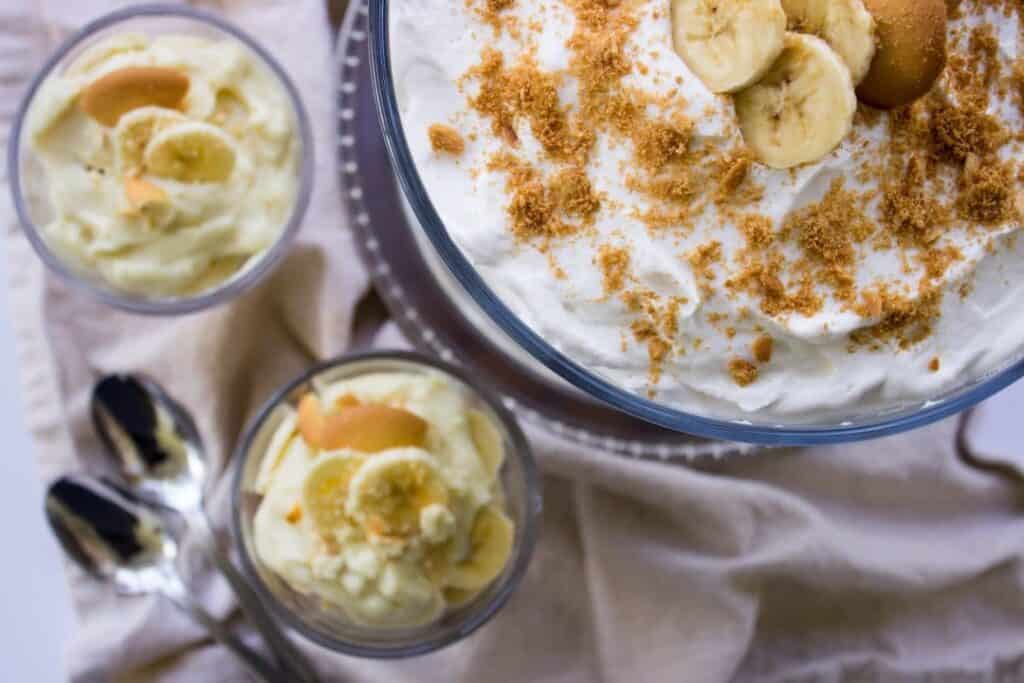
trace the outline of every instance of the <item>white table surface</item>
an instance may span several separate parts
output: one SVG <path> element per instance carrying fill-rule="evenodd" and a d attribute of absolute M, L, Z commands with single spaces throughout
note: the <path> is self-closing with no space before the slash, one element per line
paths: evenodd
<path fill-rule="evenodd" d="M 38 477 L 30 441 L 24 425 L 16 372 L 8 309 L 5 303 L 0 318 L 0 377 L 5 378 L 5 389 L 0 394 L 0 430 L 6 451 L 0 459 L 0 537 L 7 539 L 8 557 L 19 557 L 17 562 L 0 562 L 0 603 L 5 616 L 0 622 L 0 654 L 3 660 L 4 681 L 23 683 L 53 683 L 66 680 L 65 665 L 66 649 L 74 621 L 58 549 L 46 525 L 42 510 L 43 487 Z M 1014 452 L 1019 441 L 1019 430 L 1012 429 L 1024 401 L 1024 385 L 1022 381 L 993 398 L 979 417 L 978 445 L 984 450 Z M 5 266 L 0 258 L 0 282 L 6 282 Z"/>
<path fill-rule="evenodd" d="M 0 622 L 0 655 L 3 661 L 1 680 L 20 683 L 54 683 L 67 680 L 65 669 L 65 652 L 73 624 L 73 615 L 58 548 L 46 524 L 42 509 L 43 486 L 39 479 L 31 443 L 24 423 L 8 308 L 4 297 L 0 295 L 0 373 L 4 386 L 0 394 L 0 432 L 5 450 L 0 459 L 0 537 L 5 538 L 5 561 L 0 562 L 0 607 L 4 615 Z M 7 282 L 4 259 L 0 258 L 0 282 Z"/>

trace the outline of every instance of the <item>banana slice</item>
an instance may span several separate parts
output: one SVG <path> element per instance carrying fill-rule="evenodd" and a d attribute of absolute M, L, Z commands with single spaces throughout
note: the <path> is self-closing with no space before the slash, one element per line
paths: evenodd
<path fill-rule="evenodd" d="M 184 116 L 175 111 L 155 106 L 149 106 L 134 110 L 123 115 L 119 120 L 113 132 L 115 152 L 115 160 L 121 172 L 126 174 L 142 168 L 147 145 L 156 134 L 186 120 Z"/>
<path fill-rule="evenodd" d="M 366 461 L 366 457 L 353 453 L 337 453 L 324 456 L 310 469 L 303 484 L 302 501 L 304 510 L 308 512 L 316 527 L 324 534 L 329 534 L 349 523 L 346 507 L 353 479 Z"/>
<path fill-rule="evenodd" d="M 462 589 L 450 586 L 443 589 L 442 593 L 446 603 L 449 608 L 459 608 L 469 603 L 479 593 L 477 591 Z"/>
<path fill-rule="evenodd" d="M 822 39 L 805 34 L 787 33 L 785 50 L 766 75 L 755 85 L 737 94 L 733 100 L 744 139 L 762 162 L 773 168 L 784 169 L 821 159 L 835 149 L 851 130 L 857 104 L 850 73 L 840 58 Z"/>
<path fill-rule="evenodd" d="M 347 513 L 361 523 L 368 537 L 372 539 L 401 541 L 421 533 L 421 511 L 431 505 L 449 506 L 449 492 L 432 457 L 424 451 L 414 448 L 404 448 L 385 452 L 372 457 L 357 471 L 351 482 Z"/>
<path fill-rule="evenodd" d="M 185 182 L 216 182 L 226 180 L 234 169 L 236 158 L 235 145 L 229 136 L 214 126 L 199 122 L 186 122 L 156 134 L 146 147 L 144 158 L 148 170 L 153 174 Z"/>
<path fill-rule="evenodd" d="M 479 410 L 472 410 L 467 414 L 472 439 L 479 457 L 490 480 L 496 479 L 504 460 L 504 450 L 502 436 L 492 420 Z"/>
<path fill-rule="evenodd" d="M 786 26 L 786 16 L 779 0 L 672 0 L 673 39 L 675 50 L 689 67 L 709 89 L 717 93 L 735 92 L 757 81 L 771 66 L 783 49 Z"/>
<path fill-rule="evenodd" d="M 481 509 L 475 518 L 470 536 L 472 547 L 471 552 L 467 560 L 453 567 L 448 577 L 449 586 L 470 591 L 480 590 L 492 582 L 503 570 L 512 551 L 515 535 L 515 525 L 497 506 L 491 505 Z"/>
<path fill-rule="evenodd" d="M 859 84 L 868 73 L 876 50 L 874 19 L 861 0 L 782 0 L 782 5 L 787 17 L 789 30 L 813 34 L 825 40 L 836 52 L 849 68 L 854 85 Z"/>
<path fill-rule="evenodd" d="M 290 407 L 284 405 L 276 409 L 275 413 L 281 416 L 281 421 L 271 438 L 260 465 L 259 471 L 253 485 L 253 490 L 265 495 L 269 489 L 273 476 L 284 458 L 296 434 L 297 426 L 297 415 Z"/>

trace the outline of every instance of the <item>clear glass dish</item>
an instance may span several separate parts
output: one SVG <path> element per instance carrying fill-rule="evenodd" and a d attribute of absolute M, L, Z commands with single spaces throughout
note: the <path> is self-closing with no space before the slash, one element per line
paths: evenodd
<path fill-rule="evenodd" d="M 388 0 L 368 0 L 368 31 L 372 82 L 386 144 L 395 174 L 412 210 L 440 258 L 472 299 L 503 332 L 541 364 L 589 395 L 631 415 L 669 429 L 709 438 L 770 445 L 805 445 L 863 440 L 889 435 L 920 427 L 969 408 L 1024 376 L 1024 359 L 1017 359 L 1002 368 L 927 400 L 888 406 L 883 410 L 845 414 L 830 414 L 815 422 L 784 423 L 774 420 L 758 421 L 757 415 L 736 419 L 722 419 L 682 411 L 623 389 L 577 363 L 553 347 L 513 313 L 487 284 L 451 238 L 429 196 L 414 161 L 402 126 L 391 65 L 389 42 Z"/>
<path fill-rule="evenodd" d="M 216 15 L 180 5 L 145 4 L 115 11 L 92 21 L 67 39 L 46 62 L 32 81 L 17 110 L 9 139 L 7 162 L 13 203 L 24 232 L 38 255 L 48 268 L 76 288 L 84 290 L 109 305 L 136 313 L 158 315 L 176 315 L 190 313 L 228 301 L 254 285 L 271 272 L 287 251 L 299 228 L 308 205 L 313 185 L 314 156 L 310 123 L 299 93 L 284 70 L 271 54 L 251 37 Z M 48 246 L 38 227 L 50 209 L 42 170 L 27 144 L 24 125 L 27 113 L 41 85 L 52 74 L 60 71 L 87 48 L 111 34 L 131 30 L 151 34 L 176 33 L 232 40 L 241 43 L 276 77 L 289 99 L 300 144 L 299 185 L 291 215 L 274 244 L 262 255 L 252 260 L 238 272 L 213 288 L 189 297 L 150 298 L 116 289 L 97 275 L 62 259 Z"/>
<path fill-rule="evenodd" d="M 518 424 L 496 396 L 471 378 L 467 371 L 414 352 L 380 352 L 347 356 L 318 365 L 284 387 L 265 404 L 250 423 L 234 455 L 232 489 L 232 531 L 244 567 L 258 593 L 280 619 L 311 640 L 328 649 L 350 655 L 379 658 L 397 658 L 423 654 L 448 645 L 466 637 L 493 617 L 511 596 L 524 575 L 537 540 L 539 517 L 542 505 L 539 478 L 529 446 Z M 284 417 L 283 405 L 295 405 L 314 383 L 331 382 L 371 372 L 441 372 L 466 392 L 472 406 L 490 417 L 501 433 L 506 456 L 500 475 L 505 497 L 506 510 L 516 526 L 514 548 L 502 575 L 467 604 L 449 611 L 438 621 L 423 627 L 404 629 L 374 629 L 352 623 L 336 608 L 324 605 L 319 599 L 296 592 L 255 557 L 251 525 L 262 496 L 251 491 L 264 454 L 276 428 Z"/>

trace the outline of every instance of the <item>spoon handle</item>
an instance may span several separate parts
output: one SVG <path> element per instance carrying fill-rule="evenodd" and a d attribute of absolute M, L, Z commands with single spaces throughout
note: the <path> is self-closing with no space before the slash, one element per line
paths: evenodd
<path fill-rule="evenodd" d="M 257 652 L 248 646 L 192 599 L 180 581 L 168 581 L 162 591 L 168 599 L 206 629 L 212 638 L 226 647 L 241 660 L 250 674 L 263 683 L 278 683 L 289 679 L 274 665 Z"/>
<path fill-rule="evenodd" d="M 290 675 L 289 679 L 298 683 L 317 683 L 318 677 L 306 659 L 294 644 L 282 631 L 278 624 L 264 606 L 260 598 L 248 581 L 233 564 L 219 545 L 208 520 L 203 512 L 195 515 L 191 515 L 187 521 L 190 528 L 196 532 L 201 546 L 205 549 L 236 594 L 241 609 L 260 633 L 267 645 Z"/>

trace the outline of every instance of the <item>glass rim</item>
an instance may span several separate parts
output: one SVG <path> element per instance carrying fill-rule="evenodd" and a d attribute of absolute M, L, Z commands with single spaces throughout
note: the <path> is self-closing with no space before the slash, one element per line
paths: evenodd
<path fill-rule="evenodd" d="M 595 374 L 553 347 L 515 315 L 487 284 L 451 238 L 423 183 L 404 132 L 398 107 L 389 44 L 388 0 L 367 0 L 368 8 L 371 79 L 381 127 L 393 170 L 417 218 L 448 269 L 482 310 L 521 347 L 547 368 L 591 396 L 633 416 L 666 428 L 708 438 L 775 446 L 801 446 L 853 442 L 889 436 L 927 425 L 960 412 L 991 396 L 1024 376 L 1024 357 L 969 383 L 949 390 L 936 399 L 908 401 L 907 407 L 881 414 L 852 417 L 829 425 L 800 424 L 786 425 L 777 420 L 760 423 L 739 419 L 733 420 L 703 416 L 664 405 L 624 389 Z"/>
<path fill-rule="evenodd" d="M 73 287 L 82 289 L 109 306 L 136 314 L 173 316 L 196 312 L 231 300 L 256 285 L 279 264 L 298 232 L 310 202 L 315 177 L 315 155 L 310 119 L 299 92 L 283 67 L 258 41 L 230 22 L 210 12 L 188 6 L 159 3 L 148 3 L 115 10 L 90 21 L 66 38 L 46 60 L 33 77 L 21 98 L 10 129 L 7 154 L 7 169 L 13 203 L 22 231 L 45 266 Z M 194 296 L 170 298 L 149 298 L 120 291 L 111 286 L 86 278 L 63 260 L 49 247 L 29 213 L 25 200 L 20 169 L 22 138 L 26 115 L 42 84 L 74 49 L 97 33 L 122 22 L 141 17 L 173 17 L 211 26 L 240 42 L 260 59 L 282 86 L 291 104 L 302 148 L 299 170 L 299 186 L 291 213 L 276 240 L 253 264 L 238 272 L 222 284 Z"/>
<path fill-rule="evenodd" d="M 243 570 L 250 580 L 250 584 L 276 617 L 316 644 L 339 653 L 374 659 L 397 659 L 426 654 L 445 647 L 467 637 L 488 622 L 498 613 L 521 583 L 532 558 L 540 530 L 539 523 L 543 505 L 539 471 L 528 441 L 517 420 L 493 391 L 473 379 L 466 369 L 415 351 L 396 350 L 392 351 L 371 351 L 346 354 L 315 364 L 274 392 L 245 426 L 242 437 L 233 452 L 231 465 L 231 530 L 235 547 L 241 557 Z M 411 644 L 389 645 L 373 645 L 359 644 L 333 637 L 305 623 L 279 601 L 267 586 L 247 548 L 242 532 L 242 512 L 241 499 L 245 464 L 252 451 L 252 445 L 266 419 L 300 386 L 309 382 L 317 375 L 338 367 L 368 361 L 396 361 L 428 367 L 451 376 L 469 388 L 501 421 L 509 436 L 513 452 L 507 456 L 517 459 L 522 467 L 526 499 L 524 503 L 522 545 L 510 572 L 494 596 L 449 633 L 424 638 Z"/>

